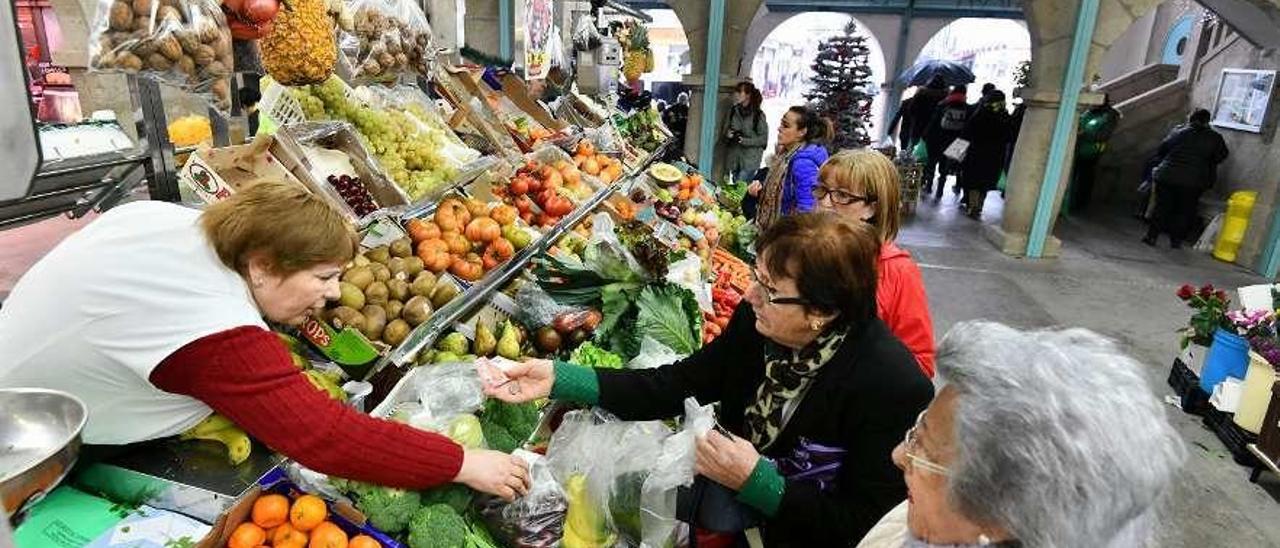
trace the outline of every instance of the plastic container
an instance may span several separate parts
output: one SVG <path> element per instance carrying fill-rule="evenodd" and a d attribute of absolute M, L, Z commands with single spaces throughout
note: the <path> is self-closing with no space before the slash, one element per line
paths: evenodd
<path fill-rule="evenodd" d="M 1213 251 L 1213 256 L 1221 261 L 1232 262 L 1236 260 L 1238 252 L 1248 228 L 1250 215 L 1257 199 L 1257 191 L 1240 191 L 1232 194 L 1228 201 L 1228 206 L 1224 222 Z"/>
<path fill-rule="evenodd" d="M 1261 425 L 1270 405 L 1272 394 L 1272 387 L 1276 381 L 1275 369 L 1261 356 L 1253 352 L 1249 352 L 1249 362 L 1239 405 L 1233 419 L 1237 425 L 1249 432 L 1256 434 L 1260 433 Z"/>
<path fill-rule="evenodd" d="M 1220 383 L 1228 376 L 1243 379 L 1246 373 L 1248 364 L 1248 343 L 1244 338 L 1220 328 L 1214 332 L 1214 339 L 1207 355 L 1201 376 L 1200 386 L 1207 394 L 1212 394 L 1215 386 Z"/>

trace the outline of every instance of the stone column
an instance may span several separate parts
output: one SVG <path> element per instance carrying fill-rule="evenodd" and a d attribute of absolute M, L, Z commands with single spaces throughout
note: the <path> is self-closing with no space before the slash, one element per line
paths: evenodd
<path fill-rule="evenodd" d="M 463 22 L 467 13 L 467 6 L 465 0 L 426 0 L 427 15 L 431 25 L 434 39 L 438 47 L 446 47 L 456 50 L 466 43 L 466 35 Z"/>
<path fill-rule="evenodd" d="M 465 10 L 462 15 L 464 19 L 464 33 L 465 45 L 489 55 L 495 56 L 499 54 L 499 29 L 498 2 L 494 0 L 465 0 Z"/>
<path fill-rule="evenodd" d="M 1060 106 L 1061 91 L 1052 89 L 1024 89 L 1019 93 L 1027 107 L 1008 174 L 1002 222 L 999 226 L 987 225 L 984 230 L 986 237 L 1006 254 L 1017 256 L 1025 255 L 1030 231 L 1043 183 L 1054 129 Z M 1075 146 L 1075 130 L 1070 133 L 1064 170 L 1057 174 L 1058 182 L 1048 231 L 1049 235 L 1044 248 L 1043 257 L 1058 257 L 1062 243 L 1052 233 L 1069 181 Z M 1083 93 L 1080 99 L 1080 111 L 1102 103 L 1104 98 L 1101 94 Z"/>

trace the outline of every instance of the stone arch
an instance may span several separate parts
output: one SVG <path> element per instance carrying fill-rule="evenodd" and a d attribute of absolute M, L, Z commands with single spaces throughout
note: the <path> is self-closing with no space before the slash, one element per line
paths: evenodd
<path fill-rule="evenodd" d="M 905 69 L 923 60 L 923 56 L 935 45 L 935 41 L 942 42 L 949 34 L 962 47 L 976 47 L 972 52 L 977 65 L 974 71 L 978 78 L 977 84 L 982 84 L 990 81 L 997 84 L 1006 94 L 1014 88 L 1013 71 L 1017 66 L 1009 65 L 1011 71 L 1007 76 L 1008 80 L 1001 80 L 995 75 L 983 74 L 981 61 L 990 61 L 994 58 L 1013 60 L 1013 54 L 1024 48 L 1029 55 L 1031 46 L 1029 33 L 1026 33 L 1026 25 L 1016 19 L 961 18 L 946 21 L 946 25 L 924 38 L 924 44 L 910 50 L 903 65 Z M 1025 41 L 1020 41 L 1009 35 L 1012 43 L 1001 41 L 1008 35 L 1016 32 L 1014 28 L 1022 28 L 1020 37 L 1025 36 Z M 982 47 L 997 46 L 997 44 L 1006 48 L 983 53 Z M 979 33 L 989 35 L 991 39 L 974 35 Z M 971 89 L 971 97 L 976 96 L 977 90 Z"/>

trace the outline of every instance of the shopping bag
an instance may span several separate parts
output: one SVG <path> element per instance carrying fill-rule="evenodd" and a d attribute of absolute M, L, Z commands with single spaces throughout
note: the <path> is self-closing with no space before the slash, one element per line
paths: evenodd
<path fill-rule="evenodd" d="M 1001 173 L 996 187 L 998 191 L 1003 192 L 1007 189 L 1007 172 L 1003 171 Z"/>
<path fill-rule="evenodd" d="M 919 140 L 914 146 L 912 152 L 912 156 L 919 162 L 924 163 L 928 161 L 928 151 L 927 146 L 923 140 Z"/>
<path fill-rule="evenodd" d="M 968 140 L 957 138 L 946 149 L 943 154 L 947 158 L 957 162 L 963 162 L 967 154 L 970 144 Z"/>

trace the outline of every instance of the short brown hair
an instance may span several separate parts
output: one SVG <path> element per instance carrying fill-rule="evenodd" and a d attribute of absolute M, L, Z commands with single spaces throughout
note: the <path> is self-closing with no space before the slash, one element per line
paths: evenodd
<path fill-rule="evenodd" d="M 900 179 L 896 166 L 882 153 L 870 149 L 842 150 L 830 158 L 821 168 L 819 174 L 819 183 L 829 188 L 866 196 L 876 213 L 869 221 L 876 229 L 881 242 L 889 242 L 896 238 L 900 225 Z"/>
<path fill-rule="evenodd" d="M 800 297 L 807 301 L 810 310 L 828 314 L 838 314 L 842 319 L 858 322 L 869 320 L 876 315 L 877 261 L 881 243 L 874 229 L 868 224 L 827 212 L 791 215 L 781 218 L 759 236 L 756 247 L 770 274 L 787 276 L 795 281 Z"/>
<path fill-rule="evenodd" d="M 287 275 L 324 263 L 350 261 L 354 256 L 358 243 L 355 231 L 341 214 L 322 199 L 311 194 L 299 185 L 282 182 L 262 182 L 234 194 L 226 200 L 211 205 L 201 216 L 202 228 L 221 261 L 230 268 L 244 274 L 250 253 L 263 253 L 271 262 L 271 268 L 278 274 Z"/>

